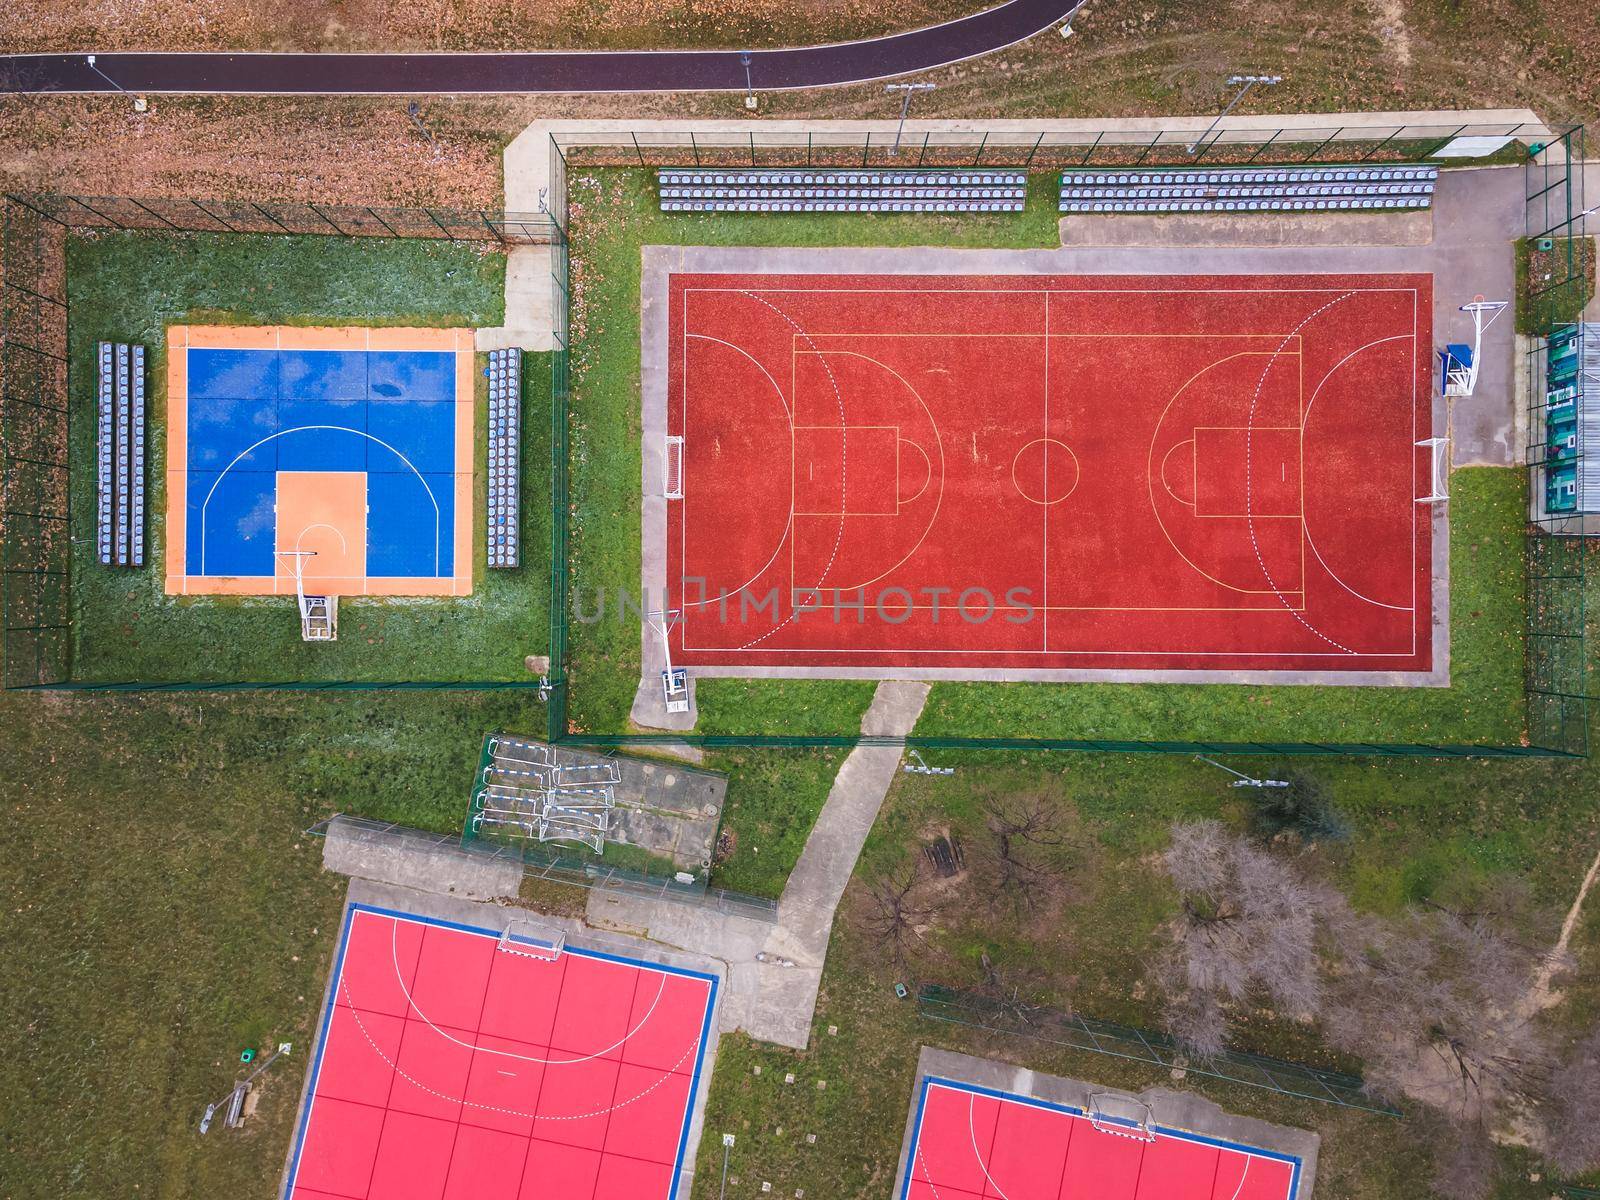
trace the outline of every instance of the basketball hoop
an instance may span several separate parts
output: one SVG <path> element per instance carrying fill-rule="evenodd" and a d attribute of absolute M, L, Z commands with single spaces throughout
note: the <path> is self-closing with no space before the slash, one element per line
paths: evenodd
<path fill-rule="evenodd" d="M 1470 397 L 1475 393 L 1481 360 L 1483 333 L 1509 304 L 1504 301 L 1488 301 L 1482 294 L 1478 294 L 1468 303 L 1460 306 L 1460 311 L 1471 314 L 1474 324 L 1474 338 L 1471 346 L 1452 342 L 1439 352 L 1441 393 L 1449 398 Z"/>

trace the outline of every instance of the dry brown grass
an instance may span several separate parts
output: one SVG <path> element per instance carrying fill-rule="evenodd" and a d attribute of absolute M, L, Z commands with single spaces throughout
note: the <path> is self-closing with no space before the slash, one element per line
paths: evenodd
<path fill-rule="evenodd" d="M 1284 84 L 1251 97 L 1240 111 L 1248 115 L 1346 109 L 1531 106 L 1550 118 L 1585 118 L 1600 110 L 1600 14 L 1523 8 L 1516 0 L 1482 0 L 1469 15 L 1445 0 L 1405 0 L 1398 8 L 1365 0 L 1243 0 L 1235 6 L 1200 0 L 1096 0 L 1077 21 L 1075 38 L 1045 37 L 930 74 L 939 90 L 917 98 L 914 115 L 979 118 L 1216 112 L 1230 70 L 1278 71 Z M 535 117 L 664 116 L 735 119 L 746 115 L 737 95 L 660 96 L 487 98 L 425 101 L 425 117 L 438 142 L 432 145 L 406 121 L 404 99 L 152 98 L 150 113 L 136 117 L 122 98 L 0 98 L 0 187 L 123 194 L 219 195 L 476 206 L 500 203 L 499 148 Z M 805 16 L 801 29 L 772 24 L 771 41 L 881 32 L 886 19 L 901 27 L 978 6 L 970 0 L 926 0 L 891 11 L 853 0 L 684 0 L 558 1 L 525 11 L 516 0 L 426 0 L 403 9 L 369 0 L 220 1 L 216 0 L 20 0 L 20 18 L 7 24 L 18 45 L 145 44 L 178 28 L 193 33 L 189 46 L 262 43 L 271 28 L 290 44 L 396 48 L 427 43 L 426 20 L 443 20 L 450 44 L 486 44 L 501 17 L 568 21 L 566 45 L 605 45 L 614 26 L 645 42 L 728 41 L 727 30 L 693 33 L 688 22 L 783 12 Z M 793 93 L 762 93 L 761 117 L 892 117 L 896 106 L 877 84 Z M 537 46 L 542 25 L 528 24 L 517 44 Z M 343 31 L 325 32 L 326 16 L 337 8 Z"/>

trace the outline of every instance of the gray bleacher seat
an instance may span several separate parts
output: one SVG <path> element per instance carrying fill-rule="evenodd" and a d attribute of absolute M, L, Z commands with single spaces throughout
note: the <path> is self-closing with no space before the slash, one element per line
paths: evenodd
<path fill-rule="evenodd" d="M 96 444 L 96 557 L 102 565 L 142 566 L 145 558 L 145 496 L 146 391 L 144 347 L 103 341 L 97 345 Z"/>
<path fill-rule="evenodd" d="M 1026 173 L 985 170 L 755 170 L 732 174 L 707 170 L 662 169 L 657 172 L 661 211 L 736 212 L 1021 212 L 1026 200 Z"/>
<path fill-rule="evenodd" d="M 488 500 L 486 511 L 486 545 L 488 566 L 493 569 L 516 568 L 520 563 L 520 443 L 521 421 L 521 351 L 517 349 L 492 350 L 489 355 L 487 432 Z"/>
<path fill-rule="evenodd" d="M 1372 211 L 1430 207 L 1437 178 L 1437 166 L 1425 165 L 1326 166 L 1212 169 L 1178 167 L 1112 171 L 1073 169 L 1062 172 L 1059 208 L 1061 212 L 1274 212 L 1340 209 Z"/>

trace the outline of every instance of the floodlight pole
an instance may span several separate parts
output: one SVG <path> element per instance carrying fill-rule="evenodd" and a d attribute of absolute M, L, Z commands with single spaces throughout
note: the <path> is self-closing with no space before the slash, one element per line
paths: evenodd
<path fill-rule="evenodd" d="M 740 55 L 740 62 L 744 69 L 746 77 L 746 96 L 744 102 L 746 108 L 750 110 L 756 109 L 758 105 L 757 99 L 753 91 L 752 74 L 752 56 L 750 52 L 744 50 Z"/>
<path fill-rule="evenodd" d="M 1290 786 L 1287 781 L 1255 778 L 1235 770 L 1213 759 L 1196 754 L 1195 759 L 1218 768 L 1236 778 L 1229 786 L 1236 787 L 1275 788 L 1286 788 Z"/>
<path fill-rule="evenodd" d="M 435 137 L 422 119 L 420 102 L 413 100 L 408 105 L 408 116 L 417 129 L 432 143 L 437 144 Z"/>
<path fill-rule="evenodd" d="M 1283 81 L 1281 76 L 1234 75 L 1228 78 L 1228 85 L 1238 87 L 1239 90 L 1225 108 L 1213 121 L 1200 138 L 1186 147 L 1186 153 L 1192 157 L 1196 154 L 1220 123 L 1244 98 L 1255 85 L 1273 86 Z"/>
<path fill-rule="evenodd" d="M 136 111 L 144 112 L 145 108 L 145 102 L 143 96 L 135 96 L 130 93 L 118 82 L 97 66 L 97 55 L 88 53 L 85 57 L 86 65 L 109 83 L 118 91 L 133 100 Z"/>
<path fill-rule="evenodd" d="M 885 85 L 886 94 L 898 91 L 903 92 L 903 102 L 894 142 L 889 152 L 892 157 L 897 155 L 913 92 L 933 90 L 937 84 L 930 82 L 920 83 L 892 83 Z"/>

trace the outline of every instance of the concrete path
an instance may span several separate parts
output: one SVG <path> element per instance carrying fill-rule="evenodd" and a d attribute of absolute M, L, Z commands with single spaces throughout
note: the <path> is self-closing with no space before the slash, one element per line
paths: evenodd
<path fill-rule="evenodd" d="M 776 925 L 679 903 L 646 900 L 600 891 L 591 892 L 586 918 L 590 927 L 614 929 L 715 958 L 727 964 L 729 988 L 721 1007 L 721 1031 L 743 1030 L 755 1038 L 798 1049 L 806 1048 L 835 914 L 867 836 L 898 769 L 902 753 L 899 746 L 863 745 L 854 749 L 845 760 L 780 900 Z M 911 732 L 927 699 L 929 684 L 893 680 L 880 682 L 861 728 L 868 735 L 904 736 Z"/>

